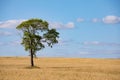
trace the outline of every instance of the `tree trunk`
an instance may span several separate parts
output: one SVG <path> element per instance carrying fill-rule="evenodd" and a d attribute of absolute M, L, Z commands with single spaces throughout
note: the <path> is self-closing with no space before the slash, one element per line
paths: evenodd
<path fill-rule="evenodd" d="M 31 48 L 30 52 L 31 56 L 30 54 L 31 58 L 31 67 L 35 66 L 34 65 L 33 56 L 33 52 Z"/>

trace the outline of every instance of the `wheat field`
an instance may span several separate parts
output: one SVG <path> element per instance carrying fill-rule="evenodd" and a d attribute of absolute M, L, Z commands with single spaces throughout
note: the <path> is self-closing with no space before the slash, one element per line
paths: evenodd
<path fill-rule="evenodd" d="M 36 67 L 32 68 L 30 66 L 30 59 L 27 57 L 0 57 L 0 80 L 120 80 L 120 59 L 97 59 L 79 58 L 35 58 L 34 60 Z"/>

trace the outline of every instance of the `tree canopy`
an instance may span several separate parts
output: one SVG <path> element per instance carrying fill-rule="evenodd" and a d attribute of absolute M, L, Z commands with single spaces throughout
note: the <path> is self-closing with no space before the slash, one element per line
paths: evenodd
<path fill-rule="evenodd" d="M 33 59 L 33 55 L 35 55 L 37 51 L 41 50 L 41 49 L 45 48 L 45 43 L 49 44 L 47 45 L 51 47 L 55 44 L 58 43 L 57 37 L 58 39 L 59 37 L 59 33 L 55 30 L 57 29 L 49 29 L 48 25 L 49 27 L 49 25 L 47 21 L 43 21 L 42 19 L 30 19 L 26 21 L 24 21 L 16 27 L 16 29 L 21 30 L 23 33 L 22 39 L 22 43 L 21 43 L 25 48 L 25 50 L 30 52 L 31 58 L 31 66 L 34 66 Z"/>

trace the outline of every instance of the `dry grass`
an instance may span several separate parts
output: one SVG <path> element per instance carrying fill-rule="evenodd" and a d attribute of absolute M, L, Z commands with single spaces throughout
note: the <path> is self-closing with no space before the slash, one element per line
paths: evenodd
<path fill-rule="evenodd" d="M 0 80 L 120 80 L 120 59 L 92 59 L 74 58 L 39 58 L 35 59 L 35 63 L 36 67 L 32 68 L 30 68 L 30 62 L 29 58 L 15 57 L 0 57 Z"/>

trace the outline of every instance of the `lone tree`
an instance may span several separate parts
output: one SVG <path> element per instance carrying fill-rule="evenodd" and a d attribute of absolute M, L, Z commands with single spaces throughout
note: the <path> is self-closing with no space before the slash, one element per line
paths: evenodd
<path fill-rule="evenodd" d="M 48 26 L 49 25 L 48 22 L 44 21 L 40 19 L 30 19 L 28 20 L 23 22 L 16 27 L 16 29 L 21 30 L 23 33 L 22 39 L 22 43 L 21 43 L 25 48 L 25 50 L 30 52 L 31 60 L 31 67 L 35 66 L 34 65 L 33 57 L 36 53 L 38 51 L 44 48 L 45 48 L 45 43 L 47 43 L 49 47 L 50 45 L 51 49 L 53 45 L 57 43 L 58 43 L 57 37 L 58 39 L 59 37 L 59 33 L 55 30 L 57 29 L 49 29 Z"/>

